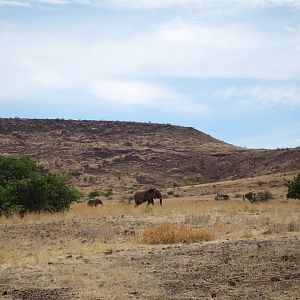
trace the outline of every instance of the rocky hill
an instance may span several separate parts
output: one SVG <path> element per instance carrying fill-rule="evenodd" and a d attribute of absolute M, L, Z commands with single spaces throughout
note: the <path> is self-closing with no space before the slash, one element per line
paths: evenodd
<path fill-rule="evenodd" d="M 161 124 L 103 121 L 88 121 L 52 119 L 0 119 L 0 156 L 28 156 L 38 161 L 44 170 L 49 170 L 69 174 L 74 184 L 84 190 L 95 188 L 106 188 L 110 186 L 120 191 L 155 185 L 161 187 L 209 182 L 221 180 L 242 178 L 265 174 L 291 171 L 299 169 L 300 163 L 300 148 L 270 150 L 242 148 L 225 143 L 193 128 Z"/>

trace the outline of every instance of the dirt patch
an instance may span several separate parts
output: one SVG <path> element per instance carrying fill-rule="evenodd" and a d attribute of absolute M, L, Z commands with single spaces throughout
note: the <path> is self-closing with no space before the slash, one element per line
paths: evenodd
<path fill-rule="evenodd" d="M 298 251 L 300 244 L 299 235 L 294 236 L 264 239 L 242 240 L 231 242 L 170 246 L 146 254 L 136 255 L 131 263 L 141 267 L 147 265 L 147 272 L 159 279 L 160 286 L 165 292 L 165 299 L 208 299 L 212 298 L 223 299 L 299 299 L 300 291 L 300 255 Z"/>
<path fill-rule="evenodd" d="M 9 291 L 3 291 L 2 294 L 3 299 L 12 299 L 17 300 L 21 299 L 32 300 L 62 300 L 69 299 L 73 298 L 70 289 L 65 288 L 47 289 L 41 289 L 35 288 L 37 289 L 28 289 L 20 290 L 16 289 Z"/>

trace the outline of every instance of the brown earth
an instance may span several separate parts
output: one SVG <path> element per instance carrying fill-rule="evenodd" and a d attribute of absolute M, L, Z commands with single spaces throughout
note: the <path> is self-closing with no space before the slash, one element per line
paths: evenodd
<path fill-rule="evenodd" d="M 228 179 L 237 179 L 260 175 L 291 171 L 299 169 L 300 148 L 270 150 L 242 148 L 225 143 L 192 128 L 161 124 L 137 123 L 127 122 L 90 121 L 58 120 L 0 119 L 0 155 L 9 156 L 28 156 L 38 161 L 44 169 L 69 174 L 74 184 L 84 191 L 89 191 L 96 188 L 103 188 L 111 187 L 118 192 L 125 192 L 147 186 L 170 187 L 177 183 L 181 185 L 202 183 Z"/>

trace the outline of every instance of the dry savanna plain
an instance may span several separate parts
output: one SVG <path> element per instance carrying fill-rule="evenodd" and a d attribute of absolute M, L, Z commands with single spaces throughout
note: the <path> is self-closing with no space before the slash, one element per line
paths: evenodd
<path fill-rule="evenodd" d="M 283 178 L 292 178 L 297 172 L 291 172 L 263 176 L 163 190 L 164 199 L 162 208 L 157 201 L 154 206 L 128 204 L 122 195 L 115 195 L 114 200 L 105 201 L 104 206 L 88 207 L 85 202 L 73 205 L 68 212 L 55 214 L 27 215 L 21 219 L 15 215 L 8 219 L 0 217 L 0 299 L 156 299 L 300 299 L 300 200 L 285 199 L 286 189 L 283 185 Z M 241 195 L 247 192 L 268 190 L 274 195 L 274 199 L 259 203 L 251 203 L 243 200 Z M 217 192 L 229 194 L 230 200 L 217 202 L 214 198 Z"/>

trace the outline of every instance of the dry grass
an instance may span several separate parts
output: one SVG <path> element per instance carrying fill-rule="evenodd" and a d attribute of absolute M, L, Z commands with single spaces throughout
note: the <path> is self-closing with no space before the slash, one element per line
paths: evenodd
<path fill-rule="evenodd" d="M 295 232 L 300 231 L 300 225 L 294 222 L 290 222 L 288 223 L 280 223 L 272 224 L 268 226 L 267 230 L 264 231 L 263 234 L 277 234 L 289 232 Z"/>
<path fill-rule="evenodd" d="M 241 238 L 251 238 L 255 235 L 251 232 L 246 231 L 242 233 Z"/>
<path fill-rule="evenodd" d="M 0 247 L 0 265 L 4 264 L 6 262 L 6 258 L 7 256 L 5 251 L 4 248 Z"/>
<path fill-rule="evenodd" d="M 184 225 L 162 224 L 147 229 L 137 238 L 141 243 L 148 244 L 168 244 L 183 243 L 187 243 L 203 241 L 208 241 L 212 240 L 214 236 L 213 236 L 212 232 L 208 231 L 200 230 L 193 230 L 190 226 Z"/>

